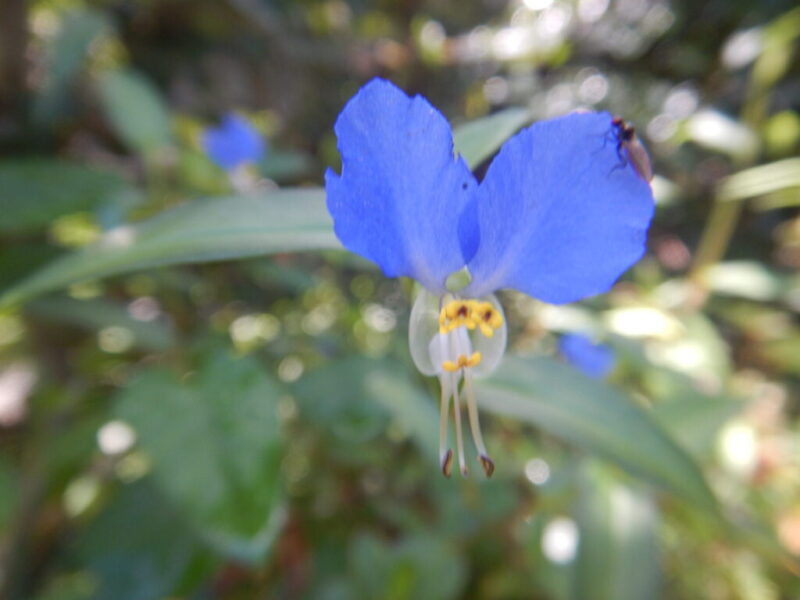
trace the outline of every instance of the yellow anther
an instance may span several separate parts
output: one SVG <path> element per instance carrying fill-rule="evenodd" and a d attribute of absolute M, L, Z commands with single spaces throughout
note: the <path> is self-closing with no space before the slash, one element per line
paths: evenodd
<path fill-rule="evenodd" d="M 482 357 L 481 353 L 476 351 L 466 361 L 466 365 L 464 366 L 470 367 L 474 367 L 481 363 Z"/>
<path fill-rule="evenodd" d="M 489 302 L 482 302 L 475 308 L 474 317 L 478 324 L 483 335 L 492 338 L 495 330 L 501 327 L 503 323 L 503 319 L 499 311 Z"/>
<path fill-rule="evenodd" d="M 477 326 L 485 337 L 493 337 L 494 331 L 502 326 L 503 319 L 499 311 L 489 302 L 483 302 L 475 300 L 452 300 L 441 309 L 439 317 L 439 332 L 443 335 L 460 327 L 465 327 L 473 331 Z"/>
<path fill-rule="evenodd" d="M 445 361 L 442 363 L 442 367 L 445 371 L 454 372 L 462 368 L 477 366 L 481 362 L 482 356 L 480 352 L 474 352 L 471 356 L 461 355 L 458 356 L 456 361 Z"/>

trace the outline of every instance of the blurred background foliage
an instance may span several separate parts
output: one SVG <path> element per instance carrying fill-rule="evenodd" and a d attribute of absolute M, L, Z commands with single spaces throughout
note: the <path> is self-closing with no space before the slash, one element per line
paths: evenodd
<path fill-rule="evenodd" d="M 628 0 L 301 0 L 1 0 L 0 10 L 0 597 L 39 600 L 204 598 L 463 598 L 776 600 L 800 597 L 800 277 L 800 157 L 800 11 L 793 0 L 748 1 Z M 362 83 L 378 74 L 427 97 L 457 125 L 456 144 L 480 174 L 502 140 L 530 121 L 584 108 L 606 109 L 635 123 L 655 162 L 658 209 L 645 258 L 608 294 L 566 308 L 544 305 L 515 293 L 503 297 L 511 329 L 510 350 L 501 369 L 478 389 L 488 441 L 498 467 L 493 478 L 443 479 L 436 464 L 436 383 L 416 374 L 408 355 L 406 329 L 412 288 L 337 248 L 320 189 L 324 167 L 339 164 L 332 128 L 337 112 Z M 263 160 L 239 173 L 225 173 L 204 154 L 200 134 L 232 111 L 250 120 L 270 147 Z M 557 355 L 558 335 L 578 330 L 613 347 L 617 366 L 606 381 L 589 380 Z"/>

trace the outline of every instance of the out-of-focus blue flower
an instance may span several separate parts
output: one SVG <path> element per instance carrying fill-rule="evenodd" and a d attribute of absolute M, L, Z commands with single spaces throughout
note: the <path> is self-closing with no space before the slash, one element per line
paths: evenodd
<path fill-rule="evenodd" d="M 345 247 L 377 263 L 387 276 L 410 276 L 423 285 L 411 313 L 409 340 L 413 360 L 422 373 L 439 376 L 442 391 L 440 435 L 442 471 L 449 475 L 453 455 L 446 442 L 450 400 L 454 405 L 460 470 L 465 473 L 459 403 L 465 396 L 472 434 L 487 476 L 495 469 L 481 438 L 472 378 L 493 371 L 505 349 L 506 327 L 502 309 L 493 291 L 510 287 L 552 304 L 570 302 L 608 290 L 616 278 L 642 256 L 654 205 L 651 189 L 628 161 L 621 161 L 615 144 L 608 144 L 609 134 L 615 134 L 609 113 L 576 113 L 531 125 L 507 141 L 492 162 L 482 182 L 477 181 L 462 158 L 454 155 L 451 129 L 443 116 L 422 97 L 411 98 L 390 83 L 377 78 L 363 87 L 347 104 L 334 126 L 343 163 L 341 176 L 330 170 L 326 173 L 327 202 L 336 233 Z M 457 293 L 445 287 L 449 275 L 466 268 L 472 280 Z"/>
<path fill-rule="evenodd" d="M 605 377 L 614 367 L 616 360 L 613 350 L 606 345 L 594 343 L 587 335 L 573 333 L 562 336 L 559 342 L 559 350 L 568 362 L 589 376 L 598 379 Z"/>
<path fill-rule="evenodd" d="M 233 113 L 229 113 L 224 116 L 219 126 L 206 129 L 202 137 L 202 145 L 209 158 L 216 164 L 226 170 L 233 170 L 243 164 L 256 162 L 262 159 L 266 152 L 266 144 L 260 133 L 255 129 L 249 121 Z"/>

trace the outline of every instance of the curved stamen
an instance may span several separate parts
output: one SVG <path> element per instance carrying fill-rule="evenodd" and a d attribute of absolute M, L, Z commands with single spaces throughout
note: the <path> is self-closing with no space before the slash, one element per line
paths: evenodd
<path fill-rule="evenodd" d="M 440 465 L 443 473 L 446 477 L 450 477 L 451 473 L 453 453 L 451 449 L 447 447 L 449 407 L 451 394 L 450 375 L 442 375 L 440 378 L 441 395 L 440 400 L 440 426 L 439 437 Z M 448 345 L 444 336 L 439 336 L 442 355 L 446 355 L 446 350 Z"/>
<path fill-rule="evenodd" d="M 461 408 L 458 388 L 461 373 L 457 372 L 452 372 L 444 376 L 449 376 L 454 408 L 454 416 L 456 435 L 456 442 L 459 465 L 459 468 L 463 476 L 467 476 L 468 472 L 465 458 L 461 419 Z M 452 354 L 458 354 L 458 344 L 457 335 L 448 335 L 449 348 Z"/>
<path fill-rule="evenodd" d="M 478 451 L 478 457 L 485 472 L 487 477 L 491 477 L 494 470 L 494 464 L 489 457 L 482 436 L 479 419 L 476 397 L 472 382 L 472 373 L 470 369 L 463 368 L 464 388 L 468 414 L 473 440 Z M 465 335 L 456 335 L 454 338 L 454 344 L 460 353 L 465 353 L 471 351 L 469 338 Z"/>
<path fill-rule="evenodd" d="M 474 442 L 478 451 L 478 457 L 486 474 L 487 478 L 492 476 L 495 467 L 493 462 L 489 457 L 482 436 L 479 419 L 479 414 L 477 408 L 477 402 L 472 383 L 472 373 L 466 369 L 464 371 L 464 383 L 467 399 L 467 406 L 471 430 Z"/>
<path fill-rule="evenodd" d="M 448 427 L 447 425 L 449 413 L 450 396 L 449 387 L 445 376 L 440 379 L 441 394 L 440 403 L 440 429 L 439 434 L 440 442 L 439 446 L 440 460 L 440 465 L 443 473 L 446 477 L 450 477 L 452 464 L 452 458 L 453 454 L 451 449 L 447 448 Z"/>
<path fill-rule="evenodd" d="M 461 409 L 458 388 L 458 382 L 455 375 L 451 375 L 453 382 L 453 392 L 454 414 L 456 434 L 456 441 L 459 465 L 460 470 L 463 476 L 468 476 L 468 470 L 465 458 L 461 420 Z"/>

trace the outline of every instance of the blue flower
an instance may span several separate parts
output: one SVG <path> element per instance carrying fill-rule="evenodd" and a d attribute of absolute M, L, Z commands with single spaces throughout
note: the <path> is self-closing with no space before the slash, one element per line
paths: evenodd
<path fill-rule="evenodd" d="M 266 145 L 261 135 L 252 125 L 249 121 L 233 113 L 229 113 L 224 116 L 219 126 L 205 130 L 202 137 L 202 145 L 206 153 L 213 162 L 222 168 L 229 171 L 247 163 L 254 163 L 262 159 L 266 151 Z"/>
<path fill-rule="evenodd" d="M 573 333 L 562 336 L 559 342 L 559 350 L 567 361 L 590 377 L 600 379 L 606 376 L 614 367 L 616 360 L 613 350 L 609 347 L 602 344 L 596 344 L 588 336 L 581 334 Z"/>
<path fill-rule="evenodd" d="M 345 247 L 377 263 L 388 277 L 410 276 L 423 285 L 411 313 L 409 341 L 413 360 L 422 373 L 439 376 L 441 387 L 440 459 L 443 472 L 450 475 L 453 453 L 447 446 L 447 422 L 452 398 L 460 469 L 466 473 L 460 418 L 462 396 L 466 401 L 470 426 L 483 468 L 489 476 L 494 468 L 481 437 L 472 378 L 492 371 L 500 361 L 506 345 L 506 324 L 502 309 L 493 292 L 509 287 L 549 303 L 566 303 L 606 291 L 624 271 L 642 256 L 654 205 L 650 187 L 629 161 L 621 160 L 618 140 L 609 113 L 576 113 L 532 125 L 506 141 L 479 184 L 462 158 L 454 154 L 451 129 L 444 117 L 421 96 L 411 98 L 387 81 L 376 79 L 364 86 L 346 105 L 334 126 L 343 163 L 341 176 L 330 170 L 326 173 L 327 204 L 337 235 Z M 447 277 L 466 268 L 472 280 L 458 292 L 447 290 Z"/>

